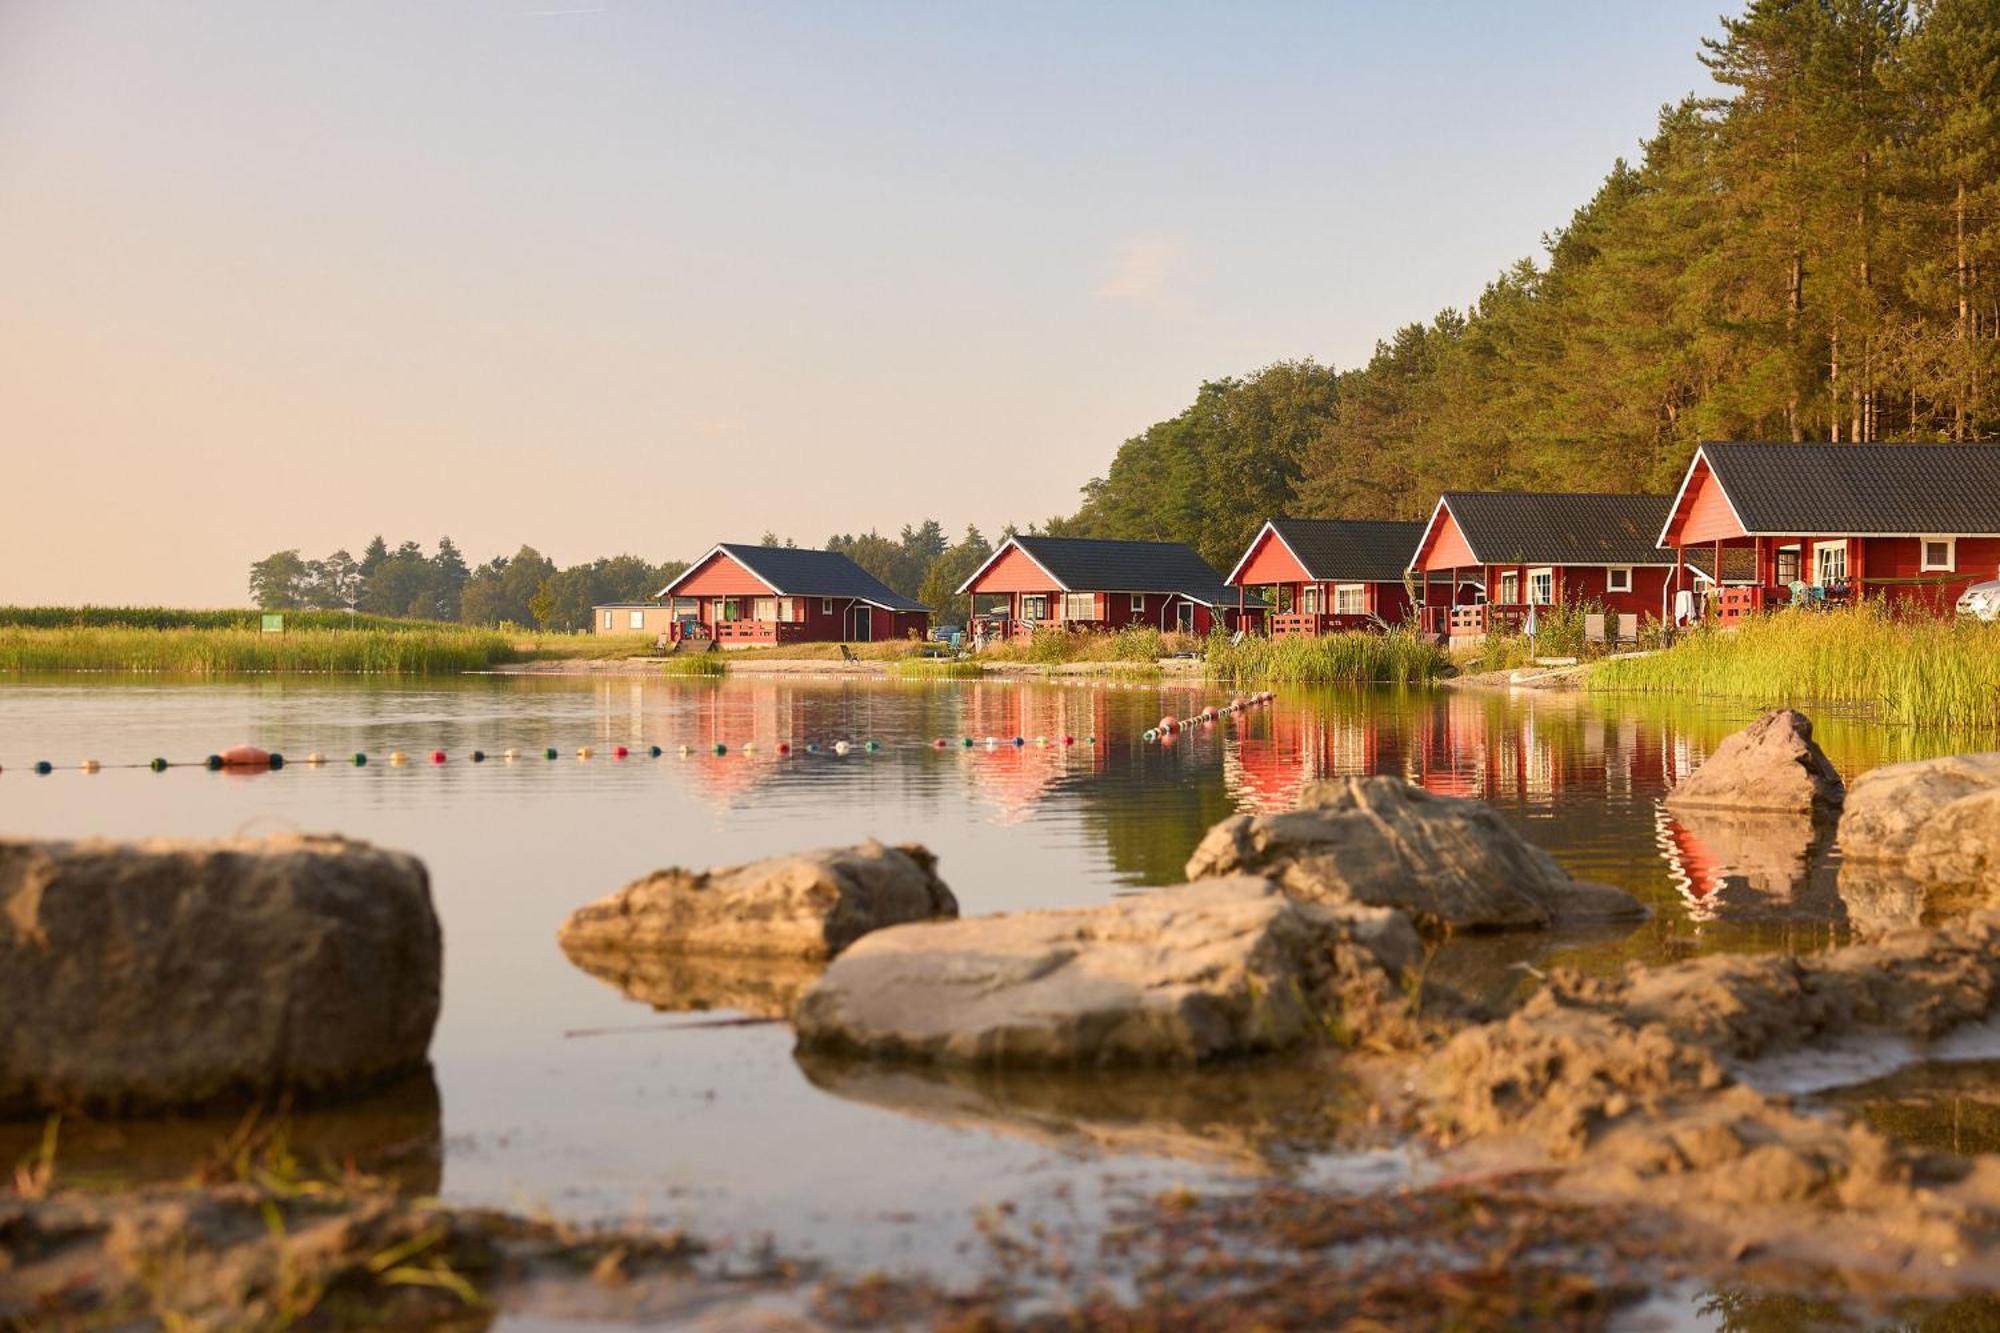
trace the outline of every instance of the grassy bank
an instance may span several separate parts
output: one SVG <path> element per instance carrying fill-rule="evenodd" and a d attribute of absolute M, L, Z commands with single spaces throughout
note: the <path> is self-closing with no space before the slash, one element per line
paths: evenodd
<path fill-rule="evenodd" d="M 69 629 L 152 629 L 259 630 L 264 611 L 255 609 L 194 609 L 157 607 L 43 606 L 0 606 L 0 628 Z M 287 630 L 341 630 L 360 629 L 403 630 L 457 628 L 440 622 L 322 610 L 290 610 L 271 614 L 282 614 Z"/>
<path fill-rule="evenodd" d="M 2000 728 L 2000 624 L 1894 618 L 1873 604 L 1847 613 L 1791 611 L 1750 619 L 1731 633 L 1705 629 L 1689 634 L 1671 648 L 1646 657 L 1610 661 L 1597 666 L 1588 677 L 1588 688 L 1749 700 L 1763 705 L 1837 703 L 1869 706 L 1882 720 L 1905 725 L 1942 728 Z"/>
<path fill-rule="evenodd" d="M 1073 632 L 1056 629 L 1040 629 L 1027 639 L 990 644 L 980 651 L 981 659 L 998 662 L 1021 662 L 1053 665 L 1080 662 L 1156 663 L 1161 657 L 1204 650 L 1204 641 L 1196 636 L 1178 633 L 1165 633 L 1153 628 L 1129 626 L 1109 633 Z"/>
<path fill-rule="evenodd" d="M 675 677 L 719 678 L 728 674 L 729 666 L 722 653 L 691 652 L 684 655 L 677 655 L 666 658 L 661 665 L 663 674 Z"/>
<path fill-rule="evenodd" d="M 967 658 L 945 659 L 932 659 L 916 657 L 907 657 L 890 663 L 888 670 L 890 676 L 895 679 L 920 680 L 975 679 L 985 675 L 985 668 L 978 662 Z"/>
<path fill-rule="evenodd" d="M 1208 673 L 1214 680 L 1244 685 L 1302 684 L 1408 684 L 1425 682 L 1444 674 L 1451 662 L 1442 650 L 1417 635 L 1398 630 L 1385 633 L 1345 633 L 1317 637 L 1247 638 L 1237 645 L 1218 638 L 1209 645 L 1206 664 Z"/>
<path fill-rule="evenodd" d="M 507 636 L 499 632 L 439 625 L 388 629 L 302 629 L 273 635 L 243 628 L 50 628 L 0 627 L 0 672 L 98 671 L 209 676 L 248 673 L 431 675 L 486 669 L 515 659 L 516 653 Z"/>

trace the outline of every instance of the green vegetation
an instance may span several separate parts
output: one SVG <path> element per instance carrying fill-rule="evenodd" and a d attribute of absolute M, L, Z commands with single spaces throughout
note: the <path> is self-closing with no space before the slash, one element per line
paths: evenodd
<path fill-rule="evenodd" d="M 0 606 L 0 628 L 72 629 L 77 628 L 166 629 L 260 629 L 263 611 L 253 609 L 194 610 L 162 607 L 110 607 Z M 334 611 L 285 611 L 285 630 L 344 630 L 357 629 L 401 631 L 443 628 L 437 622 Z"/>
<path fill-rule="evenodd" d="M 910 680 L 951 679 L 975 679 L 985 675 L 985 668 L 977 661 L 967 658 L 938 659 L 918 657 L 905 657 L 891 662 L 888 673 L 894 678 Z"/>
<path fill-rule="evenodd" d="M 663 673 L 667 676 L 717 678 L 727 675 L 729 668 L 724 653 L 694 652 L 666 658 L 662 664 Z"/>
<path fill-rule="evenodd" d="M 1891 617 L 1875 602 L 1849 612 L 1785 611 L 1748 620 L 1732 631 L 1698 629 L 1661 653 L 1603 662 L 1587 678 L 1591 689 L 1694 695 L 1747 700 L 1771 706 L 1820 702 L 1868 706 L 1885 721 L 1927 728 L 2000 728 L 2000 624 Z"/>
<path fill-rule="evenodd" d="M 1050 527 L 1069 535 L 1184 540 L 1225 569 L 1270 513 L 1422 519 L 1442 489 L 1672 490 L 1699 439 L 1990 440 L 2000 433 L 2000 0 L 1812 4 L 1756 0 L 1706 44 L 1703 58 L 1727 96 L 1686 99 L 1666 109 L 1637 163 L 1615 162 L 1597 194 L 1548 237 L 1546 256 L 1501 273 L 1473 305 L 1393 332 L 1365 366 L 1340 373 L 1302 361 L 1204 385 L 1187 411 L 1128 440 L 1075 515 Z"/>
<path fill-rule="evenodd" d="M 1247 638 L 1237 645 L 1217 636 L 1209 645 L 1206 662 L 1208 674 L 1217 681 L 1246 685 L 1303 684 L 1410 684 L 1426 682 L 1444 674 L 1451 662 L 1447 655 L 1425 638 L 1401 629 L 1384 633 L 1344 633 L 1317 637 Z"/>
<path fill-rule="evenodd" d="M 1050 628 L 1038 629 L 1029 639 L 990 644 L 979 655 L 987 661 L 1024 662 L 1053 665 L 1077 662 L 1115 662 L 1154 665 L 1163 657 L 1186 653 L 1199 653 L 1205 645 L 1199 637 L 1180 633 L 1164 633 L 1151 627 L 1129 626 L 1110 632 L 1076 632 Z"/>
<path fill-rule="evenodd" d="M 516 653 L 506 634 L 448 625 L 391 629 L 313 629 L 274 634 L 235 628 L 0 628 L 0 672 L 79 671 L 158 673 L 205 676 L 245 673 L 289 673 L 423 675 L 481 670 L 516 659 Z"/>
<path fill-rule="evenodd" d="M 891 661 L 920 654 L 926 646 L 918 640 L 903 639 L 852 643 L 812 642 L 727 649 L 727 653 L 734 660 L 778 659 L 785 660 L 846 660 L 848 655 L 861 660 Z"/>

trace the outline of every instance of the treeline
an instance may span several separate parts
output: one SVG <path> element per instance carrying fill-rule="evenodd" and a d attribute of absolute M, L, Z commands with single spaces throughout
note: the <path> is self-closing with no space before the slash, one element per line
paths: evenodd
<path fill-rule="evenodd" d="M 1546 257 L 1502 273 L 1469 310 L 1447 310 L 1380 343 L 1366 366 L 1339 374 L 1306 360 L 1204 385 L 1188 410 L 1126 442 L 1076 514 L 1051 526 L 1075 534 L 1189 540 L 1226 568 L 1266 514 L 1422 518 L 1441 489 L 1670 490 L 1700 440 L 1969 441 L 2000 437 L 2000 0 L 1759 0 L 1704 44 L 1703 59 L 1728 96 L 1688 99 L 1665 109 L 1636 166 L 1619 160 L 1595 196 L 1546 241 Z"/>
<path fill-rule="evenodd" d="M 267 610 L 309 609 L 490 626 L 513 624 L 556 630 L 587 630 L 593 604 L 646 600 L 686 567 L 685 562 L 650 563 L 633 555 L 618 555 L 562 569 L 530 545 L 471 569 L 448 536 L 428 555 L 418 542 L 407 541 L 392 550 L 378 534 L 357 560 L 344 548 L 316 561 L 303 558 L 297 548 L 278 552 L 250 565 L 249 591 L 257 606 Z"/>
<path fill-rule="evenodd" d="M 250 565 L 249 590 L 254 603 L 263 610 L 305 610 L 453 622 L 479 626 L 514 624 L 564 632 L 590 629 L 592 607 L 606 603 L 647 601 L 689 565 L 676 559 L 656 564 L 626 553 L 563 568 L 527 544 L 512 555 L 469 568 L 450 537 L 441 538 L 432 553 L 413 540 L 392 548 L 377 535 L 357 560 L 344 548 L 320 559 L 305 559 L 297 548 L 276 552 Z M 944 611 L 959 603 L 952 591 L 993 553 L 991 543 L 973 526 L 954 544 L 935 520 L 905 526 L 897 539 L 873 533 L 831 535 L 823 548 L 844 553 L 890 587 Z M 766 532 L 762 545 L 797 545 Z"/>

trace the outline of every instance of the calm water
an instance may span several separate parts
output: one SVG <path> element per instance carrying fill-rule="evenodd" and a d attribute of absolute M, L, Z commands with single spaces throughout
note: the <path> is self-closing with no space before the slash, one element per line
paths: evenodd
<path fill-rule="evenodd" d="M 1232 811 L 1282 809 L 1315 777 L 1380 772 L 1493 803 L 1577 875 L 1625 887 L 1655 907 L 1655 918 L 1630 934 L 1470 945 L 1439 963 L 1455 983 L 1494 995 L 1527 984 L 1519 960 L 1607 968 L 1710 950 L 1819 949 L 1844 937 L 1849 917 L 1913 909 L 1844 893 L 1827 849 L 1759 827 L 1666 819 L 1659 798 L 1752 710 L 1570 695 L 1288 693 L 1274 706 L 1149 747 L 1138 734 L 1164 711 L 1182 714 L 1222 696 L 1199 688 L 781 679 L 698 682 L 490 677 L 416 686 L 271 680 L 221 685 L 13 682 L 0 687 L 0 833 L 39 836 L 225 835 L 294 829 L 335 831 L 418 852 L 429 863 L 446 939 L 445 1003 L 433 1050 L 435 1073 L 359 1106 L 301 1116 L 294 1135 L 306 1155 L 387 1170 L 449 1197 L 601 1218 L 646 1218 L 868 1268 L 947 1267 L 978 1245 L 978 1210 L 1013 1200 L 1039 1216 L 1088 1218 L 1110 1196 L 1275 1169 L 1366 1186 L 1422 1170 L 1397 1150 L 1353 1146 L 1325 1109 L 1339 1071 L 1323 1066 L 1168 1079 L 1003 1080 L 797 1063 L 785 1026 L 686 1027 L 733 1005 L 754 1011 L 799 982 L 796 972 L 693 968 L 601 980 L 570 965 L 553 940 L 567 911 L 663 864 L 704 866 L 872 836 L 928 843 L 967 914 L 1098 902 L 1131 887 L 1171 883 L 1203 830 Z M 76 1173 L 178 1174 L 229 1126 L 198 1122 L 65 1126 L 65 1160 Z M 195 770 L 28 773 L 32 761 L 194 759 L 242 740 L 300 756 L 365 751 L 378 761 L 240 777 Z M 1929 1130 L 1961 1143 L 1991 1139 L 1983 1070 L 1879 1089 L 1867 1104 L 1886 1120 L 1950 1104 L 1962 1127 Z M 1878 762 L 1993 744 L 1986 737 L 1916 737 L 1830 716 L 1817 719 L 1821 741 L 1848 778 Z M 0 1164 L 25 1149 L 34 1127 L 0 1128 Z M 539 757 L 474 766 L 464 755 L 512 747 Z M 441 747 L 447 765 L 380 763 L 395 748 L 419 757 Z M 664 747 L 664 758 L 610 758 L 616 744 Z M 940 751 L 930 741 L 969 735 L 983 743 Z"/>

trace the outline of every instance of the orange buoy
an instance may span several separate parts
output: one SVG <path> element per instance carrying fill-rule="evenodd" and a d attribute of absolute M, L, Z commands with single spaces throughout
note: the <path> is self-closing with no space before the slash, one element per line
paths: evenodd
<path fill-rule="evenodd" d="M 266 769 L 271 768 L 269 752 L 251 745 L 245 744 L 231 747 L 221 752 L 222 768 L 243 769 L 249 768 Z"/>

